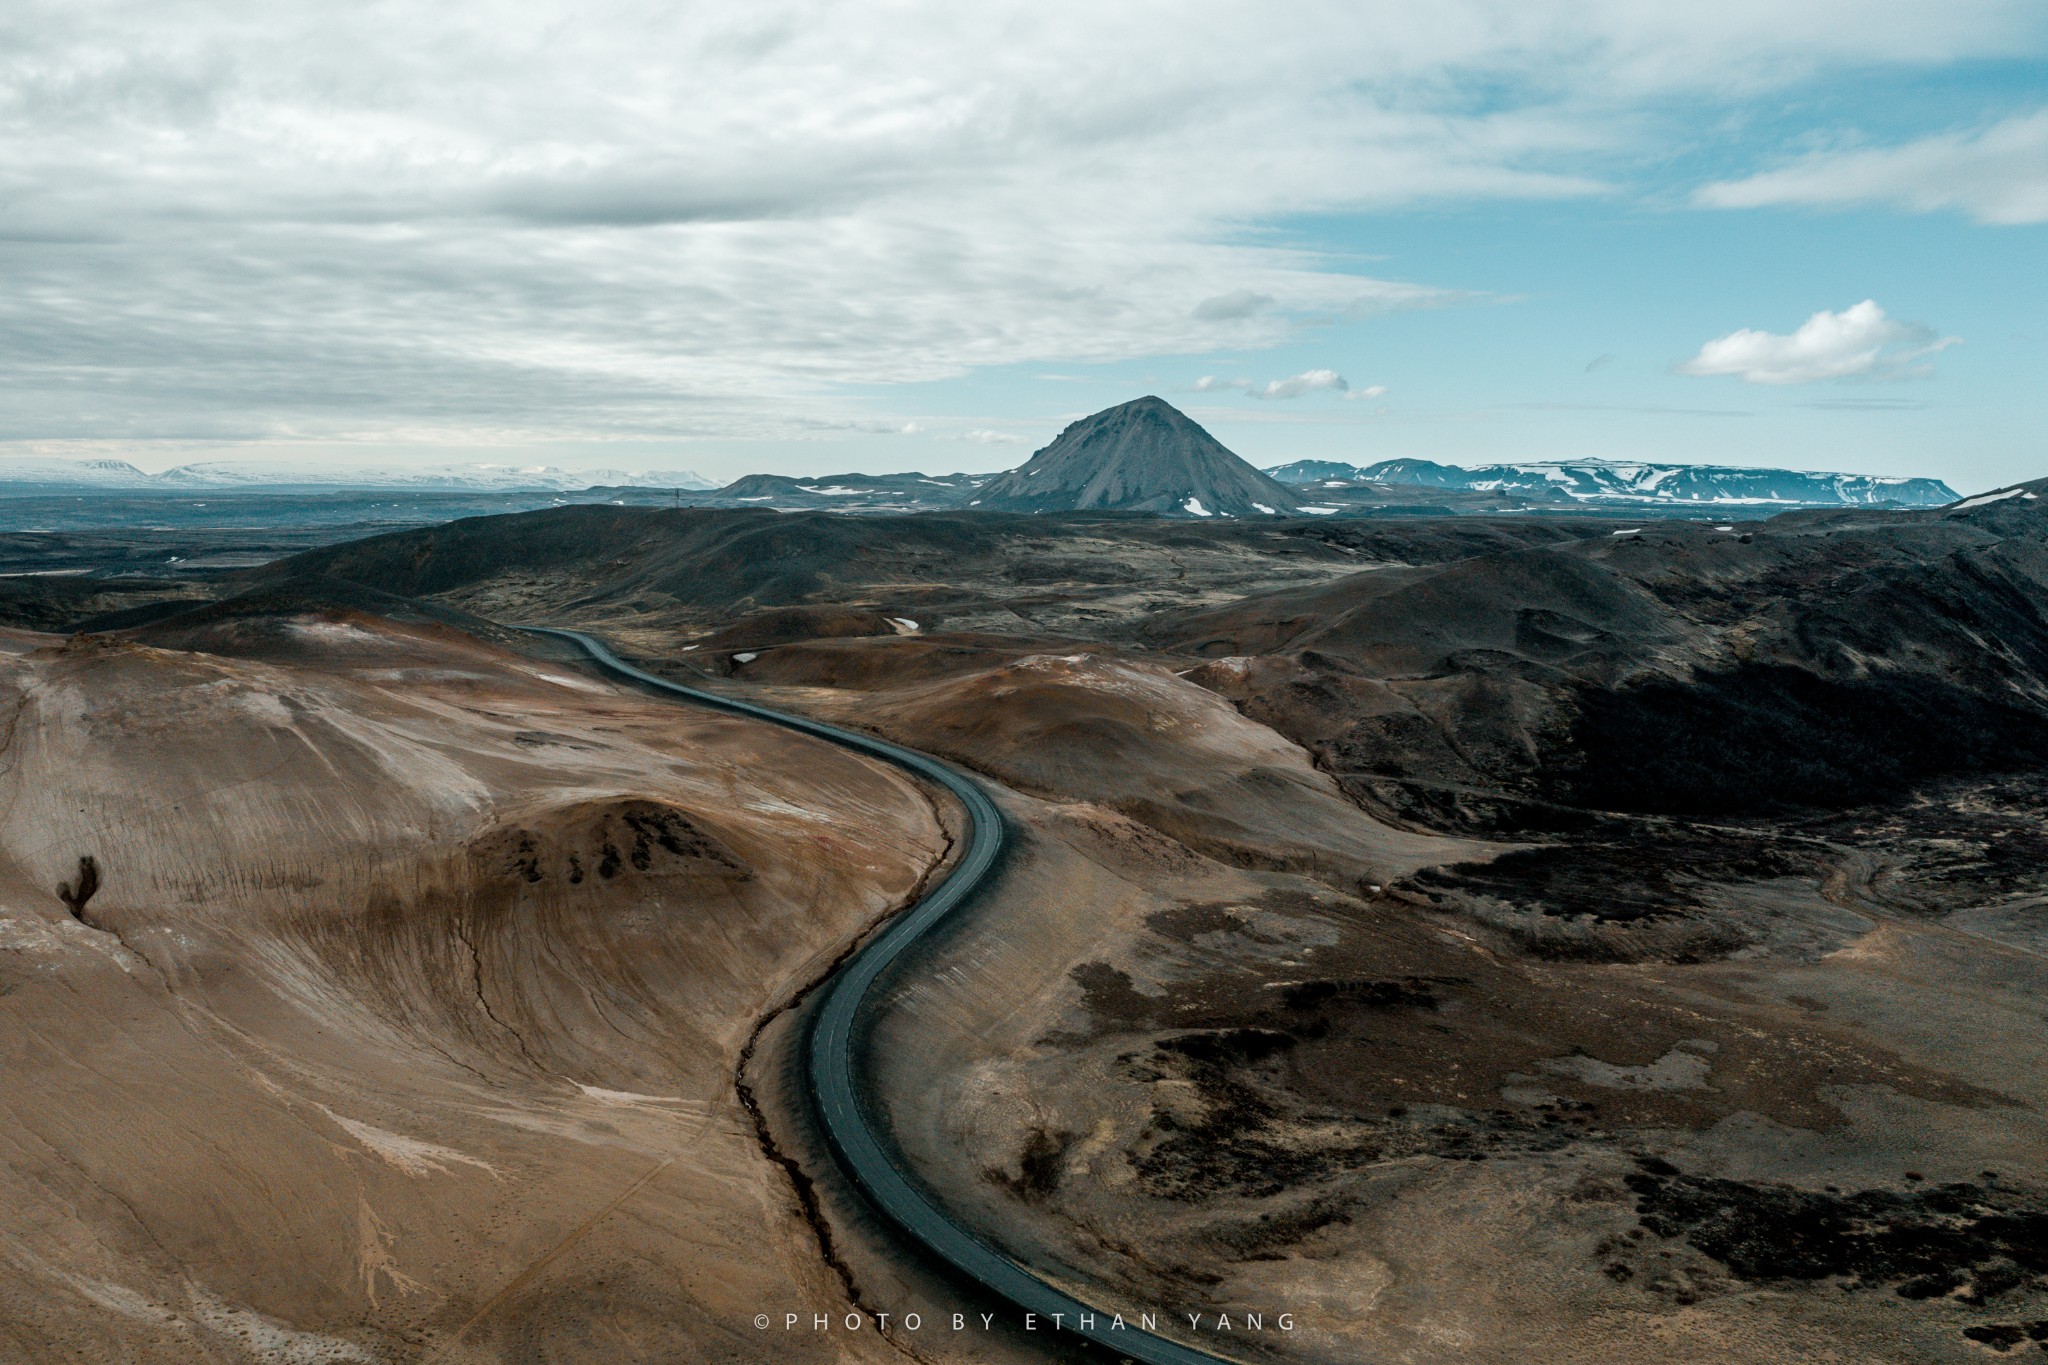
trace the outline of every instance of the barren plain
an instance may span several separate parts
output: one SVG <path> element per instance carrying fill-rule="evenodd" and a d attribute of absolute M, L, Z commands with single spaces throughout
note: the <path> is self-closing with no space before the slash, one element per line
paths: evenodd
<path fill-rule="evenodd" d="M 1282 1361 L 1983 1361 L 2037 1353 L 2048 1336 L 2048 842 L 2048 518 L 2021 499 L 1964 512 L 1804 513 L 1748 524 L 1419 519 L 1411 525 L 1190 526 L 1116 517 L 895 519 L 593 508 L 472 521 L 312 552 L 64 639 L 9 636 L 4 792 L 9 1280 L 0 1325 L 27 1358 L 314 1360 L 1078 1359 L 1055 1335 L 905 1332 L 902 1312 L 986 1308 L 909 1256 L 840 1183 L 810 1128 L 791 1055 L 805 987 L 945 860 L 947 810 L 901 776 L 810 741 L 618 692 L 487 621 L 579 624 L 657 671 L 888 735 L 980 775 L 1014 824 L 1015 849 L 991 892 L 893 981 L 870 1045 L 877 1100 L 915 1168 L 981 1234 L 1088 1301 L 1145 1312 L 1223 1358 Z M 891 1313 L 886 1332 L 761 1332 L 754 1310 Z"/>

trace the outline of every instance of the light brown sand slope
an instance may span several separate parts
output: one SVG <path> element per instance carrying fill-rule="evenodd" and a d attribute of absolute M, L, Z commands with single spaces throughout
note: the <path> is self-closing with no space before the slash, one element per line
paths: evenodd
<path fill-rule="evenodd" d="M 733 1090 L 733 1068 L 756 1020 L 907 894 L 945 842 L 929 799 L 896 773 L 800 737 L 615 691 L 564 668 L 513 658 L 456 635 L 354 616 L 224 626 L 211 654 L 11 635 L 0 649 L 0 1285 L 0 1358 L 137 1362 L 765 1359 L 755 1306 L 845 1302 Z M 75 916 L 55 893 L 85 855 L 103 882 Z M 776 1342 L 777 1358 L 832 1358 L 848 1345 Z"/>
<path fill-rule="evenodd" d="M 1165 667 L 1104 652 L 1032 653 L 964 674 L 876 687 L 860 695 L 827 689 L 787 690 L 790 701 L 871 725 L 1032 795 L 1101 805 L 1228 864 L 1316 872 L 1342 884 L 1384 882 L 1437 862 L 1486 857 L 1508 846 L 1395 829 L 1363 813 L 1297 744 L 1241 714 L 1228 700 Z"/>

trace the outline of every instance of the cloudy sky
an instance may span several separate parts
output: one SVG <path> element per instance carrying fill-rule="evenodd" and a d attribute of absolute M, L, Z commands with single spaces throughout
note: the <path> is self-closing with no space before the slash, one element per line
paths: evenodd
<path fill-rule="evenodd" d="M 1346 0 L 1342 3 L 1090 2 L 308 4 L 285 0 L 12 0 L 0 17 L 0 452 L 120 456 L 152 469 L 193 459 L 487 460 L 710 473 L 1011 466 L 1076 415 L 1156 391 L 1252 459 L 1644 457 L 1940 475 L 1965 491 L 2048 473 L 2048 10 L 2035 0 L 1716 0 Z"/>

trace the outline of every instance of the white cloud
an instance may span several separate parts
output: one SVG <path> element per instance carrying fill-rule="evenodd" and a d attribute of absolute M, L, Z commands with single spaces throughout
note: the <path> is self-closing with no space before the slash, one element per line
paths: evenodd
<path fill-rule="evenodd" d="M 1984 223 L 2010 225 L 2048 223 L 2048 108 L 1973 131 L 1945 133 L 1883 148 L 1842 148 L 1811 153 L 1787 165 L 1751 177 L 1708 185 L 1696 192 L 1696 201 L 1706 206 L 1736 208 L 1784 205 L 1835 207 L 1863 204 L 1887 204 L 1916 211 L 1959 210 Z"/>
<path fill-rule="evenodd" d="M 1331 369 L 1314 369 L 1287 378 L 1271 381 L 1262 387 L 1251 391 L 1253 396 L 1262 399 L 1291 399 L 1313 391 L 1332 390 L 1342 393 L 1350 388 L 1343 376 Z"/>
<path fill-rule="evenodd" d="M 1752 383 L 1777 385 L 1807 383 L 1831 379 L 1920 377 L 1932 371 L 1922 358 L 1961 342 L 1959 337 L 1940 338 L 1923 325 L 1892 320 L 1874 300 L 1865 300 L 1839 312 L 1819 311 L 1790 335 L 1745 328 L 1705 343 L 1695 357 L 1677 367 L 1681 374 L 1700 376 L 1736 376 Z"/>
<path fill-rule="evenodd" d="M 1342 397 L 1347 400 L 1352 401 L 1376 399 L 1385 395 L 1389 391 L 1385 385 L 1373 385 L 1362 388 L 1350 389 L 1343 393 Z"/>
<path fill-rule="evenodd" d="M 972 429 L 963 433 L 960 439 L 983 444 L 1018 444 L 1025 439 L 1020 435 L 988 429 Z"/>
<path fill-rule="evenodd" d="M 13 0 L 0 66 L 0 439 L 467 443 L 836 433 L 865 408 L 840 387 L 931 381 L 991 365 L 1075 365 L 1274 345 L 1311 314 L 1354 318 L 1468 298 L 1451 285 L 1371 279 L 1264 226 L 1304 215 L 1479 198 L 1554 198 L 1604 193 L 1651 112 L 1679 99 L 1720 102 L 1854 64 L 1929 63 L 2009 50 L 2034 11 L 2026 1 L 1734 0 L 1711 6 L 1645 5 L 1639 0 L 1382 0 L 1367 24 L 1345 0 L 1305 0 L 1277 27 L 1249 0 L 998 0 L 968 7 L 931 0 L 763 0 L 748 7 L 536 0 L 495 8 L 147 0 Z"/>
<path fill-rule="evenodd" d="M 1344 377 L 1332 369 L 1314 369 L 1296 375 L 1259 384 L 1245 378 L 1227 379 L 1212 375 L 1202 376 L 1189 389 L 1196 393 L 1241 391 L 1256 399 L 1269 400 L 1287 400 L 1318 391 L 1332 391 L 1347 399 L 1367 399 L 1382 396 L 1387 391 L 1385 386 L 1377 385 L 1353 391 Z"/>

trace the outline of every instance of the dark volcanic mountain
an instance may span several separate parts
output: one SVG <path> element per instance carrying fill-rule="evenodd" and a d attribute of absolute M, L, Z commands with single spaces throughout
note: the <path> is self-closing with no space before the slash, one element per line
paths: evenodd
<path fill-rule="evenodd" d="M 1297 500 L 1291 492 L 1222 446 L 1202 427 L 1159 398 L 1149 396 L 1103 411 L 1073 424 L 1023 466 L 987 481 L 973 505 L 986 509 L 1025 512 L 1083 510 L 1132 510 L 1196 517 L 1281 515 L 1296 510 Z"/>

